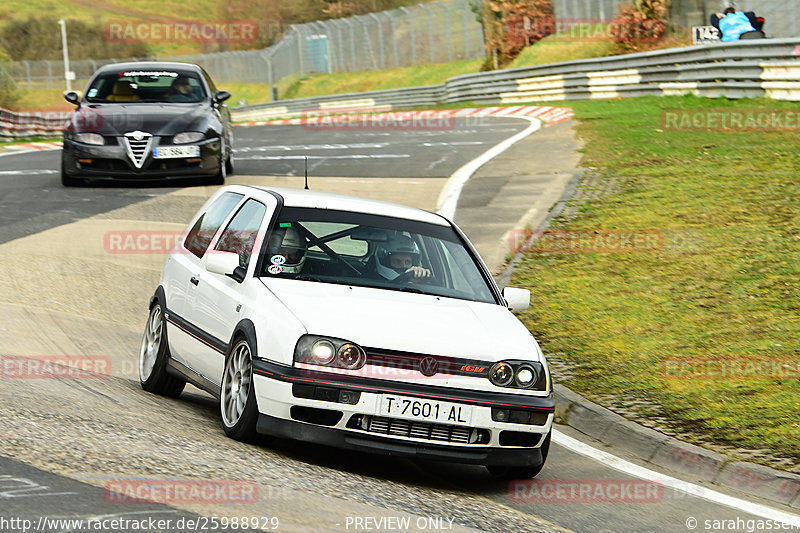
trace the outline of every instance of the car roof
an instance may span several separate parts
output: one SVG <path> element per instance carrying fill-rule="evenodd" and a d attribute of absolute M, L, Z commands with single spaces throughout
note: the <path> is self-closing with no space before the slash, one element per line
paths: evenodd
<path fill-rule="evenodd" d="M 198 72 L 200 71 L 200 67 L 194 64 L 177 62 L 145 61 L 138 62 L 127 62 L 107 64 L 98 68 L 97 72 L 103 72 L 123 69 L 128 70 L 139 70 L 146 69 L 150 70 L 157 69 L 173 69 L 192 70 Z"/>
<path fill-rule="evenodd" d="M 275 193 L 282 197 L 284 206 L 347 211 L 379 215 L 412 220 L 445 226 L 449 226 L 450 222 L 441 215 L 420 209 L 390 202 L 340 194 L 296 188 L 255 186 L 248 186 L 247 189 L 254 189 L 268 194 Z M 232 185 L 232 189 L 237 187 Z"/>

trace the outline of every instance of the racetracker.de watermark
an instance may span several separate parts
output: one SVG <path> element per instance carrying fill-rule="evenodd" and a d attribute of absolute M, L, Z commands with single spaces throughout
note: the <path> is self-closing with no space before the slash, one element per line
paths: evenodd
<path fill-rule="evenodd" d="M 509 496 L 513 501 L 521 503 L 657 503 L 662 501 L 664 497 L 664 486 L 653 481 L 630 479 L 557 479 L 549 480 L 541 479 L 512 481 L 509 485 Z"/>
<path fill-rule="evenodd" d="M 259 485 L 253 481 L 221 480 L 164 480 L 114 480 L 104 483 L 104 498 L 107 503 L 122 504 L 158 503 L 167 504 L 244 504 L 257 502 L 259 498 Z"/>
<path fill-rule="evenodd" d="M 152 21 L 111 20 L 104 23 L 104 38 L 110 42 L 132 42 L 136 41 L 155 42 L 166 42 L 187 41 L 213 43 L 231 43 L 236 42 L 251 43 L 258 39 L 259 31 L 259 24 L 254 20 L 241 20 L 231 21 L 227 20 L 211 21 L 174 21 L 170 20 Z"/>
<path fill-rule="evenodd" d="M 433 111 L 385 112 L 372 114 L 360 113 L 354 113 L 342 114 L 343 110 L 331 111 L 309 110 L 302 113 L 302 127 L 307 130 L 318 131 L 334 131 L 338 130 L 353 131 L 450 131 L 455 128 L 457 118 L 451 115 Z"/>
<path fill-rule="evenodd" d="M 688 379 L 701 379 L 800 379 L 800 358 L 745 357 L 708 357 L 670 357 L 662 360 L 661 367 L 662 375 L 666 378 Z"/>
<path fill-rule="evenodd" d="M 508 237 L 509 249 L 515 252 L 536 252 L 543 253 L 547 252 L 570 253 L 635 253 L 660 251 L 663 247 L 664 239 L 662 231 L 653 229 L 635 230 L 616 229 L 604 230 L 516 230 L 511 232 Z"/>
<path fill-rule="evenodd" d="M 626 36 L 632 36 L 641 40 L 661 37 L 658 26 L 649 27 L 641 24 L 619 24 L 612 19 L 590 18 L 583 19 L 577 18 L 572 19 L 564 18 L 542 18 L 532 19 L 524 17 L 506 25 L 507 31 L 512 35 L 517 36 L 536 35 L 549 36 L 548 41 L 574 42 L 615 41 Z"/>
<path fill-rule="evenodd" d="M 669 109 L 662 112 L 661 117 L 661 128 L 666 131 L 800 131 L 800 111 L 787 109 L 783 110 L 749 109 L 734 109 L 717 108 L 713 109 Z"/>
<path fill-rule="evenodd" d="M 0 379 L 93 379 L 106 378 L 111 375 L 111 359 L 107 356 L 72 355 L 9 356 L 5 355 L 0 358 Z"/>

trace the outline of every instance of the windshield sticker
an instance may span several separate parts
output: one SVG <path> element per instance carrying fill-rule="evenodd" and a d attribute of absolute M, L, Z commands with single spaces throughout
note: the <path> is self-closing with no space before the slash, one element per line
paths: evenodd
<path fill-rule="evenodd" d="M 175 77 L 179 76 L 177 72 L 161 71 L 129 71 L 125 72 L 120 72 L 117 77 L 145 76 L 154 76 Z"/>
<path fill-rule="evenodd" d="M 282 222 L 284 223 L 280 223 L 279 226 L 281 228 L 287 228 L 291 227 L 291 222 Z"/>
<path fill-rule="evenodd" d="M 286 257 L 282 255 L 275 255 L 271 257 L 270 262 L 274 265 L 283 265 L 286 261 Z"/>
<path fill-rule="evenodd" d="M 98 89 L 94 88 L 93 88 L 88 91 L 88 97 L 93 97 L 97 95 Z"/>
<path fill-rule="evenodd" d="M 277 264 L 273 264 L 269 266 L 267 270 L 269 273 L 274 275 L 282 273 L 283 269 L 283 266 Z"/>

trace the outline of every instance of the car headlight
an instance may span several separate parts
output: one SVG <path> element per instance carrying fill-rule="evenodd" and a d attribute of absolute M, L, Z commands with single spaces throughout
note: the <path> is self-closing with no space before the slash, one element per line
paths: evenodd
<path fill-rule="evenodd" d="M 184 144 L 198 142 L 204 139 L 204 134 L 200 132 L 183 132 L 174 136 L 173 141 L 174 144 Z"/>
<path fill-rule="evenodd" d="M 366 355 L 363 349 L 356 344 L 342 339 L 310 335 L 303 335 L 298 341 L 295 349 L 294 360 L 297 362 L 355 370 L 363 367 L 366 363 Z"/>
<path fill-rule="evenodd" d="M 74 139 L 79 142 L 86 144 L 95 145 L 105 145 L 105 140 L 103 136 L 99 134 L 95 133 L 76 133 Z"/>
<path fill-rule="evenodd" d="M 493 384 L 503 387 L 508 385 L 514 379 L 514 370 L 512 366 L 504 362 L 497 363 L 491 368 L 489 378 Z"/>
<path fill-rule="evenodd" d="M 491 368 L 488 378 L 495 385 L 500 387 L 539 390 L 548 390 L 548 380 L 542 379 L 545 375 L 544 365 L 540 362 L 518 361 L 503 361 L 495 363 Z"/>

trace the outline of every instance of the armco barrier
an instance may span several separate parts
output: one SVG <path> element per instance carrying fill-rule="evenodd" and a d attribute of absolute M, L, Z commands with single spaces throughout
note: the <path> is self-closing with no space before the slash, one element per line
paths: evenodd
<path fill-rule="evenodd" d="M 602 58 L 596 58 L 457 76 L 437 85 L 295 99 L 238 107 L 232 111 L 236 122 L 251 122 L 298 116 L 432 107 L 444 103 L 471 102 L 482 105 L 504 105 L 525 102 L 559 101 L 579 99 L 600 99 L 649 95 L 673 95 L 692 94 L 709 97 L 765 97 L 774 99 L 800 101 L 800 38 L 771 39 L 686 47 Z M 0 114 L 0 137 L 52 134 L 61 129 L 64 119 L 39 116 L 35 113 L 16 114 L 2 110 Z"/>
<path fill-rule="evenodd" d="M 0 107 L 0 139 L 5 138 L 17 138 L 37 136 L 53 136 L 60 133 L 70 113 L 69 111 L 59 112 L 13 112 Z"/>
<path fill-rule="evenodd" d="M 763 97 L 785 100 L 800 100 L 800 39 L 770 39 L 687 47 L 601 58 L 588 59 L 458 76 L 438 85 L 298 99 L 234 108 L 234 120 L 239 121 L 254 121 L 297 116 L 307 113 L 343 112 L 349 109 L 385 111 L 413 107 L 422 107 L 445 103 L 472 102 L 484 105 L 512 104 L 521 102 L 611 98 L 650 95 L 670 95 L 691 94 L 710 97 Z"/>

